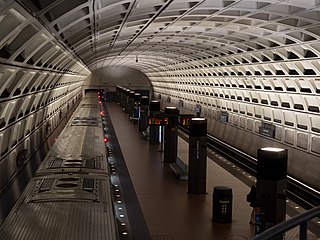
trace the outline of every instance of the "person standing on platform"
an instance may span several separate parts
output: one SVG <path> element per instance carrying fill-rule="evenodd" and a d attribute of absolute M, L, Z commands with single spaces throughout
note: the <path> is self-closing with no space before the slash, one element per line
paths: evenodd
<path fill-rule="evenodd" d="M 250 222 L 248 223 L 253 224 L 255 224 L 255 210 L 257 206 L 256 201 L 256 186 L 254 185 L 253 184 L 250 191 L 247 195 L 247 199 L 245 200 L 250 203 L 250 207 L 252 207 L 251 217 L 250 218 Z"/>

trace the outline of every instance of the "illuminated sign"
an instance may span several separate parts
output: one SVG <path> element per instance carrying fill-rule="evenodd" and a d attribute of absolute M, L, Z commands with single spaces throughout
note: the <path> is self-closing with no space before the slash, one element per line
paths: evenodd
<path fill-rule="evenodd" d="M 179 125 L 182 126 L 189 126 L 190 124 L 191 119 L 195 116 L 190 114 L 189 115 L 187 114 L 181 114 L 179 117 Z"/>
<path fill-rule="evenodd" d="M 152 125 L 165 126 L 169 124 L 169 118 L 166 116 L 150 116 L 148 120 L 148 125 Z"/>

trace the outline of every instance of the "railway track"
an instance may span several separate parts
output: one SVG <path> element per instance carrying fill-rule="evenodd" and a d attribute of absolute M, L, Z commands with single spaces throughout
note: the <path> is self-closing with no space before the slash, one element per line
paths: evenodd
<path fill-rule="evenodd" d="M 256 177 L 257 165 L 257 159 L 231 146 L 216 138 L 209 134 L 207 134 L 207 145 L 210 149 L 229 160 L 231 162 L 250 174 Z M 287 178 L 287 197 L 301 206 L 306 209 L 310 209 L 316 207 L 320 205 L 320 192 L 310 187 L 303 183 L 288 175 Z M 188 128 L 179 126 L 179 130 L 188 136 L 189 134 Z"/>

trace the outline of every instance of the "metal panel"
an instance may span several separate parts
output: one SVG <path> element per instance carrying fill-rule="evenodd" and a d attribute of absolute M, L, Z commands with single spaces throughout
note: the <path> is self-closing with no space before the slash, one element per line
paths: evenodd
<path fill-rule="evenodd" d="M 5 222 L 2 229 L 1 234 L 1 239 L 12 240 L 20 239 L 29 240 L 41 240 L 45 239 L 60 240 L 84 240 L 93 239 L 98 240 L 113 239 L 117 239 L 116 230 L 114 224 L 114 219 L 111 205 L 106 203 L 100 204 L 97 203 L 93 204 L 89 202 L 67 202 L 47 202 L 23 204 L 14 215 L 10 217 L 10 221 Z"/>

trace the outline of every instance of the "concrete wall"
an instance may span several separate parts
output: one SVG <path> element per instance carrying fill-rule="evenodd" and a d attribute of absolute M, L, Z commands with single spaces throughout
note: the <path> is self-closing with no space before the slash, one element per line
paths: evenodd
<path fill-rule="evenodd" d="M 84 83 L 83 92 L 86 89 L 98 89 L 103 88 L 109 91 L 115 91 L 116 86 L 119 85 L 133 90 L 137 89 L 144 90 L 149 90 L 152 94 L 152 87 L 151 83 L 149 79 L 145 74 L 138 70 L 132 68 L 126 67 L 117 67 L 113 66 L 111 67 L 106 67 L 102 69 L 94 70 L 87 78 Z"/>

